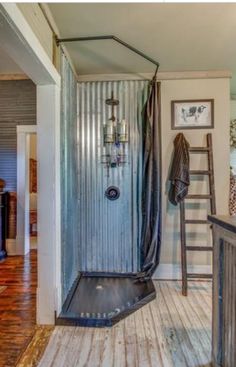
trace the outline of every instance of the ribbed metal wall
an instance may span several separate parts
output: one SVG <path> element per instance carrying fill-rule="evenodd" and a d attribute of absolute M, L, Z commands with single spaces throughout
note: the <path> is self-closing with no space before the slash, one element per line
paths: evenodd
<path fill-rule="evenodd" d="M 11 191 L 16 191 L 16 175 L 17 167 L 16 169 L 17 151 L 17 142 L 16 125 L 32 125 L 36 124 L 36 86 L 31 80 L 22 80 L 16 81 L 10 80 L 12 81 L 0 81 L 0 177 L 6 181 L 6 190 Z"/>
<path fill-rule="evenodd" d="M 79 236 L 78 240 L 79 256 L 79 270 L 86 271 L 119 272 L 119 273 L 134 272 L 139 271 L 139 244 L 141 225 L 140 207 L 141 203 L 142 121 L 142 110 L 147 97 L 148 81 L 119 81 L 117 82 L 87 82 L 78 84 L 78 173 L 79 213 L 78 222 Z M 116 168 L 110 168 L 109 177 L 107 169 L 102 163 L 102 155 L 106 153 L 103 141 L 103 126 L 111 115 L 111 109 L 105 104 L 105 100 L 111 96 L 111 91 L 115 92 L 114 97 L 119 99 L 120 103 L 115 113 L 118 120 L 125 118 L 129 125 L 129 142 L 126 148 L 127 158 L 127 163 L 123 166 Z M 120 187 L 120 198 L 115 201 L 109 201 L 105 196 L 105 191 L 110 184 Z"/>
<path fill-rule="evenodd" d="M 64 301 L 78 273 L 78 193 L 78 177 L 77 172 L 78 168 L 77 161 L 77 144 L 76 139 L 77 133 L 77 123 L 76 114 L 77 108 L 76 93 L 77 93 L 75 77 L 65 56 L 62 53 L 61 60 L 61 84 L 62 82 L 61 91 L 61 237 L 62 255 L 61 259 L 62 271 L 62 300 Z"/>

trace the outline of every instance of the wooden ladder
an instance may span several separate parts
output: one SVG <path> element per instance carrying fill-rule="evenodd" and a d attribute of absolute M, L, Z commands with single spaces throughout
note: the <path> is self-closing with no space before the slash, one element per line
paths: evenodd
<path fill-rule="evenodd" d="M 204 153 L 208 155 L 207 156 L 208 170 L 190 170 L 190 176 L 197 175 L 204 175 L 209 177 L 208 181 L 209 185 L 209 194 L 190 194 L 186 196 L 184 200 L 180 204 L 180 227 L 181 249 L 181 255 L 182 277 L 182 295 L 187 296 L 188 285 L 187 283 L 188 279 L 201 278 L 212 278 L 212 274 L 196 273 L 189 273 L 187 270 L 187 251 L 212 251 L 214 247 L 210 246 L 188 246 L 186 243 L 186 224 L 210 224 L 206 219 L 197 220 L 199 219 L 186 219 L 185 214 L 185 200 L 192 199 L 206 199 L 210 200 L 210 206 L 211 214 L 216 214 L 215 188 L 214 179 L 213 155 L 212 140 L 212 136 L 209 132 L 206 137 L 207 137 L 207 147 L 189 147 L 189 153 L 192 154 Z"/>

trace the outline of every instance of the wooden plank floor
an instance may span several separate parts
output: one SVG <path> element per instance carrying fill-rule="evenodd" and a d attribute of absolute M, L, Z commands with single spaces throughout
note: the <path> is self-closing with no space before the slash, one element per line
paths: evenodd
<path fill-rule="evenodd" d="M 17 361 L 29 343 L 35 331 L 36 319 L 36 297 L 37 275 L 37 254 L 36 250 L 32 250 L 30 254 L 24 257 L 22 256 L 8 257 L 7 259 L 0 263 L 0 286 L 6 286 L 6 288 L 0 295 L 0 367 L 14 367 Z"/>
<path fill-rule="evenodd" d="M 42 326 L 38 326 L 36 327 L 34 335 L 30 343 L 25 351 L 22 355 L 16 366 L 17 367 L 36 367 L 43 354 L 53 330 L 54 330 L 54 326 L 50 325 L 44 325 Z"/>
<path fill-rule="evenodd" d="M 189 296 L 184 298 L 181 294 L 181 282 L 154 281 L 157 292 L 157 299 L 153 301 L 125 319 L 112 328 L 101 329 L 77 327 L 56 327 L 51 337 L 48 345 L 40 362 L 39 367 L 144 367 L 210 367 L 211 355 L 211 282 L 189 282 Z"/>

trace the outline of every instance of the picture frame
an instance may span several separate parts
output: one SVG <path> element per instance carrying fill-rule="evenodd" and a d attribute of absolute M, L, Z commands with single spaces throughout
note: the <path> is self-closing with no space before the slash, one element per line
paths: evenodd
<path fill-rule="evenodd" d="M 193 129 L 209 129 L 214 128 L 214 99 L 197 99 L 195 100 L 175 100 L 171 101 L 171 126 L 172 130 Z"/>

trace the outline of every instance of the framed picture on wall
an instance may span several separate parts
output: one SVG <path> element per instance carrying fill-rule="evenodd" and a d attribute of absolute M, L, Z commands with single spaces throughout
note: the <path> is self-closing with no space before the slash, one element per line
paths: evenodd
<path fill-rule="evenodd" d="M 206 128 L 208 129 L 214 127 L 214 99 L 204 99 L 200 100 L 181 100 L 171 101 L 171 129 L 202 129 Z"/>

